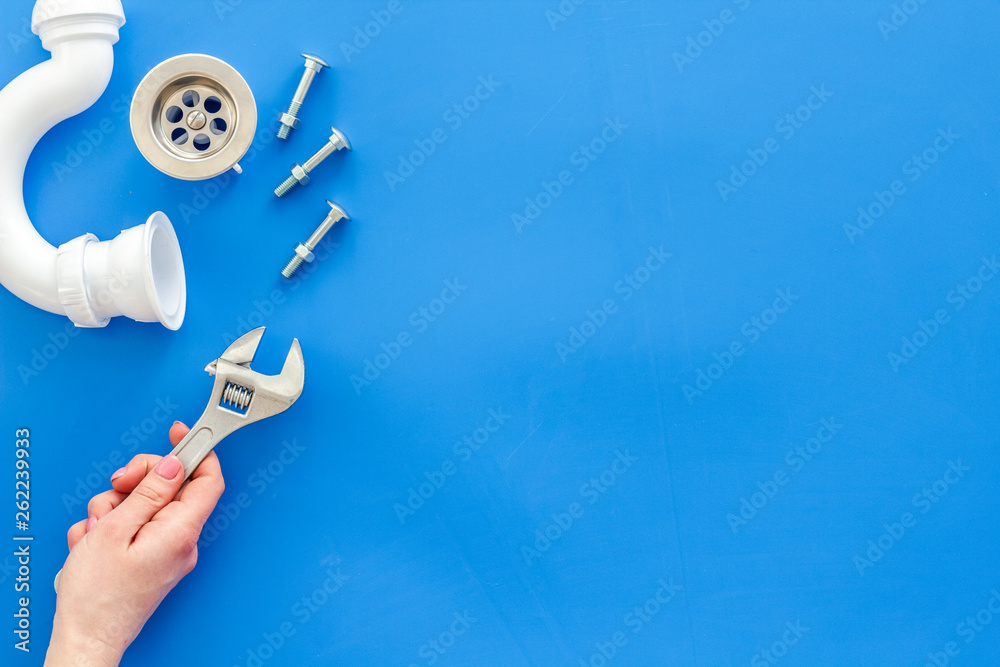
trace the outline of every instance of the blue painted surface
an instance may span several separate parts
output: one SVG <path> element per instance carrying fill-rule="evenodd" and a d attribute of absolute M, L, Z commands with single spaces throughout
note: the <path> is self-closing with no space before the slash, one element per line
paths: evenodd
<path fill-rule="evenodd" d="M 892 2 L 592 2 L 532 2 L 403 2 L 395 16 L 382 3 L 286 1 L 279 3 L 178 0 L 169 4 L 129 2 L 113 82 L 95 107 L 45 136 L 26 171 L 27 209 L 45 237 L 59 243 L 89 231 L 106 240 L 161 208 L 174 220 L 186 256 L 188 317 L 180 333 L 124 321 L 66 338 L 64 322 L 0 292 L 0 422 L 11 472 L 14 428 L 30 427 L 33 440 L 33 606 L 36 653 L 10 664 L 40 664 L 54 603 L 49 583 L 65 557 L 64 530 L 86 512 L 74 499 L 102 490 L 118 456 L 165 451 L 168 423 L 198 418 L 212 383 L 201 371 L 247 325 L 268 325 L 256 369 L 275 372 L 293 335 L 301 339 L 307 362 L 307 392 L 290 412 L 233 436 L 218 449 L 229 485 L 194 572 L 166 599 L 122 664 L 159 665 L 286 665 L 924 665 L 933 657 L 963 664 L 995 664 L 1000 651 L 1000 622 L 988 623 L 1000 549 L 996 496 L 1000 280 L 992 279 L 999 240 L 997 198 L 1000 77 L 995 66 L 1000 10 L 986 1 L 901 3 L 917 13 L 895 16 Z M 258 96 L 260 131 L 241 177 L 194 184 L 171 180 L 147 165 L 132 142 L 124 109 L 137 83 L 156 62 L 186 52 L 205 52 L 234 64 Z M 282 283 L 278 270 L 324 215 L 326 197 L 342 204 L 355 219 L 332 233 L 328 257 L 297 283 Z M 6 81 L 46 57 L 36 38 L 19 39 L 31 2 L 3 0 L 0 79 Z M 278 202 L 270 189 L 326 139 L 331 122 L 347 132 L 356 150 L 326 163 L 308 188 Z M 300 51 L 319 52 L 335 66 L 318 77 L 291 142 L 273 141 L 274 122 L 300 77 Z M 89 140 L 81 165 L 64 172 L 69 151 Z M 478 91 L 482 98 L 465 117 L 452 110 Z M 5 570 L 3 608 L 13 610 L 12 575 Z M 369 362 L 384 367 L 370 384 L 357 386 Z M 449 304 L 435 302 L 451 283 L 459 295 Z M 859 206 L 879 217 L 857 224 Z"/>

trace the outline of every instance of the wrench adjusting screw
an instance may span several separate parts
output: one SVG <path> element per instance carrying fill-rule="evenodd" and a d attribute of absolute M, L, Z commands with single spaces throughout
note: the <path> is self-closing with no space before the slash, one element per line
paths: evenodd
<path fill-rule="evenodd" d="M 275 191 L 275 195 L 280 198 L 299 185 L 306 186 L 310 181 L 310 173 L 320 164 L 336 152 L 340 150 L 352 150 L 350 143 L 344 134 L 335 127 L 331 127 L 332 135 L 326 145 L 303 165 L 296 164 L 291 167 L 291 175 Z"/>
<path fill-rule="evenodd" d="M 308 54 L 301 54 L 306 60 L 304 73 L 287 112 L 281 115 L 280 119 L 282 126 L 277 135 L 280 140 L 287 140 L 292 130 L 297 129 L 300 121 L 297 116 L 305 100 L 306 96 L 316 74 L 329 65 L 322 59 L 317 56 Z"/>
<path fill-rule="evenodd" d="M 350 220 L 348 214 L 340 207 L 327 199 L 327 204 L 331 207 L 331 212 L 304 244 L 298 245 L 295 251 L 295 256 L 291 259 L 282 272 L 282 276 L 289 280 L 304 262 L 313 262 L 315 258 L 313 252 L 324 237 L 336 223 L 342 220 Z"/>

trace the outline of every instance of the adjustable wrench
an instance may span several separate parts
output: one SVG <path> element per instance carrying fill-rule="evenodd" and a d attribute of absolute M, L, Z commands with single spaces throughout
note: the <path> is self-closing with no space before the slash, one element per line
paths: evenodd
<path fill-rule="evenodd" d="M 215 377 L 212 395 L 203 414 L 172 452 L 182 463 L 186 479 L 221 440 L 242 427 L 283 412 L 291 406 L 303 392 L 305 378 L 304 361 L 299 341 L 294 339 L 280 374 L 276 376 L 265 376 L 249 369 L 265 329 L 261 327 L 246 334 L 230 345 L 220 358 L 210 363 L 204 370 Z"/>

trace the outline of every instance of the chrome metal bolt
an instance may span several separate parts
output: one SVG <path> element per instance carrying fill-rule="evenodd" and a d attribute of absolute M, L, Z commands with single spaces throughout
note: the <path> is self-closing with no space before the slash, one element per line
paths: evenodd
<path fill-rule="evenodd" d="M 287 140 L 292 130 L 297 129 L 299 122 L 297 115 L 305 100 L 306 96 L 316 74 L 329 65 L 322 59 L 317 56 L 308 54 L 301 54 L 306 60 L 304 73 L 287 112 L 281 115 L 280 119 L 282 126 L 277 135 L 280 140 Z"/>
<path fill-rule="evenodd" d="M 331 128 L 332 135 L 326 145 L 303 165 L 296 164 L 291 167 L 291 175 L 275 191 L 276 196 L 283 197 L 294 188 L 299 185 L 306 186 L 310 181 L 310 173 L 320 164 L 336 152 L 340 150 L 352 150 L 350 143 L 344 134 L 335 128 Z"/>
<path fill-rule="evenodd" d="M 295 256 L 291 259 L 282 272 L 282 276 L 289 280 L 304 262 L 311 263 L 315 258 L 313 252 L 318 245 L 334 225 L 341 220 L 350 220 L 348 214 L 340 207 L 327 199 L 327 204 L 331 207 L 331 212 L 305 243 L 298 245 L 295 251 Z"/>
<path fill-rule="evenodd" d="M 208 122 L 206 114 L 200 111 L 196 110 L 189 114 L 186 121 L 188 126 L 195 131 L 203 129 Z"/>

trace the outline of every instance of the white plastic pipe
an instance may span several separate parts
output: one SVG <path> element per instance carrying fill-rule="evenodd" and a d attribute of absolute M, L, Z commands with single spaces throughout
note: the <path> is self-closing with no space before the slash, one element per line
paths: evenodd
<path fill-rule="evenodd" d="M 38 234 L 27 215 L 23 197 L 23 182 L 26 163 L 39 140 L 57 124 L 90 108 L 102 96 L 110 80 L 113 66 L 113 48 L 125 19 L 120 0 L 37 0 L 32 17 L 32 31 L 41 37 L 43 47 L 52 53 L 52 59 L 28 70 L 0 91 L 0 221 L 0 283 L 19 298 L 46 311 L 67 316 L 79 327 L 105 327 L 112 317 L 123 315 L 141 322 L 158 322 L 175 331 L 183 322 L 186 306 L 186 290 L 182 257 L 175 232 L 166 214 L 155 212 L 145 224 L 123 231 L 114 241 L 100 242 L 90 233 L 55 248 Z M 67 202 L 66 211 L 74 210 Z"/>

